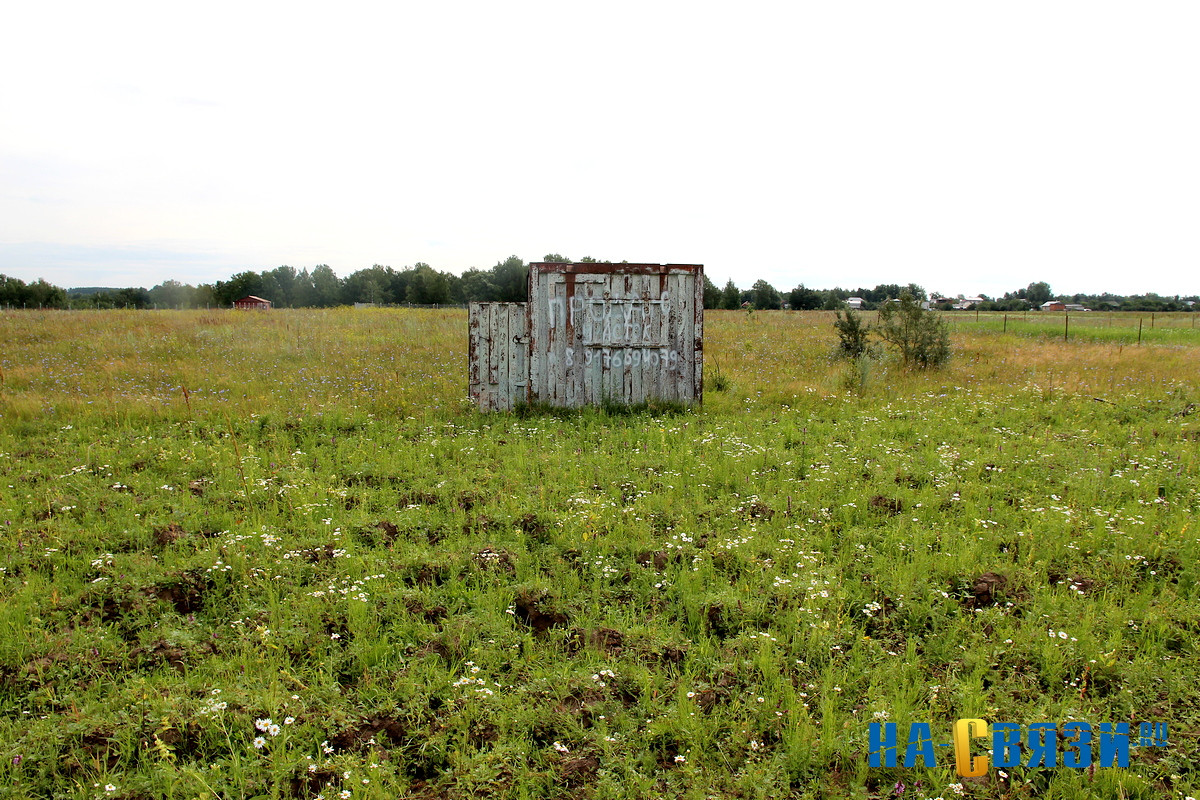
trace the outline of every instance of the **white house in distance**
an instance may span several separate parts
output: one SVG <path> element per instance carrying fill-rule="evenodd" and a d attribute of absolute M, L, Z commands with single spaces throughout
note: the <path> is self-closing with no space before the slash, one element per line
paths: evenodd
<path fill-rule="evenodd" d="M 863 298 L 859 297 L 848 297 L 845 302 L 848 307 L 852 309 L 862 309 L 865 302 Z"/>

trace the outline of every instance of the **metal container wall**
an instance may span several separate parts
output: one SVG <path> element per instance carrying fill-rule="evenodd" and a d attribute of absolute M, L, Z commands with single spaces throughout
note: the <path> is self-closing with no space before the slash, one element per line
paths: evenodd
<path fill-rule="evenodd" d="M 529 265 L 530 399 L 571 408 L 608 401 L 633 405 L 655 399 L 697 404 L 702 398 L 703 300 L 703 266 L 697 265 L 562 263 L 537 262 Z"/>
<path fill-rule="evenodd" d="M 556 406 L 575 407 L 605 403 L 637 404 L 656 399 L 692 404 L 702 401 L 703 335 L 703 266 L 681 265 L 537 262 L 530 264 L 528 303 L 471 303 L 469 314 L 469 392 L 482 411 L 509 410 L 519 402 L 541 402 Z"/>

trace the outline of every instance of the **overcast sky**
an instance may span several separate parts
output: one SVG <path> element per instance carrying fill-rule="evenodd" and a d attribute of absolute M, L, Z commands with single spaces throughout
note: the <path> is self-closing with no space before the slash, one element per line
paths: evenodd
<path fill-rule="evenodd" d="M 704 264 L 714 283 L 768 280 L 781 289 L 917 282 L 932 292 L 997 295 L 1043 279 L 1057 292 L 1198 293 L 1200 285 L 1200 2 L 922 2 L 654 3 L 394 2 L 390 3 L 114 2 L 14 3 L 0 32 L 0 273 L 67 286 L 152 286 L 168 278 L 196 285 L 244 271 L 328 263 L 341 277 L 376 263 L 401 268 L 422 261 L 453 273 L 518 255 Z"/>

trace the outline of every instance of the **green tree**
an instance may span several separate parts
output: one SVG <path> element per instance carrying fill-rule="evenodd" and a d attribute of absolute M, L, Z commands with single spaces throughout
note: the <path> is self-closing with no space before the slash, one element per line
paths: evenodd
<path fill-rule="evenodd" d="M 726 309 L 736 309 L 740 307 L 741 301 L 741 292 L 730 278 L 722 291 L 722 307 Z"/>
<path fill-rule="evenodd" d="M 249 295 L 258 295 L 262 290 L 262 279 L 259 273 L 247 271 L 233 275 L 228 281 L 218 281 L 213 288 L 218 305 L 231 306 L 237 300 Z"/>
<path fill-rule="evenodd" d="M 779 293 L 772 284 L 763 279 L 759 279 L 754 284 L 751 290 L 752 303 L 756 309 L 780 309 L 782 304 L 782 299 Z"/>
<path fill-rule="evenodd" d="M 802 283 L 788 294 L 788 303 L 791 309 L 796 310 L 804 310 L 819 309 L 821 306 L 821 298 L 818 292 L 808 288 Z"/>
<path fill-rule="evenodd" d="M 1035 282 L 1030 284 L 1026 287 L 1024 297 L 1033 307 L 1037 307 L 1051 299 L 1052 295 L 1051 289 L 1048 283 L 1044 282 Z"/>
<path fill-rule="evenodd" d="M 38 280 L 28 285 L 27 288 L 29 305 L 44 308 L 66 308 L 68 304 L 65 290 L 49 283 L 40 277 Z"/>
<path fill-rule="evenodd" d="M 175 280 L 167 280 L 151 289 L 149 293 L 152 304 L 157 307 L 178 309 L 193 307 L 195 290 L 192 286 L 183 284 Z"/>
<path fill-rule="evenodd" d="M 446 274 L 435 270 L 429 265 L 425 263 L 417 263 L 412 270 L 412 275 L 407 287 L 407 302 L 419 305 L 441 305 L 449 302 L 451 288 Z"/>
<path fill-rule="evenodd" d="M 460 294 L 460 301 L 465 303 L 474 302 L 484 302 L 493 300 L 496 292 L 489 272 L 475 268 L 471 268 L 465 271 L 461 276 L 459 284 Z"/>
<path fill-rule="evenodd" d="M 120 308 L 127 308 L 144 309 L 151 306 L 151 301 L 149 293 L 145 288 L 139 287 L 130 287 L 120 289 L 115 293 L 114 302 L 114 306 Z"/>
<path fill-rule="evenodd" d="M 720 289 L 705 275 L 703 281 L 704 285 L 703 292 L 703 305 L 705 309 L 713 309 L 720 308 L 722 303 L 722 294 Z"/>
<path fill-rule="evenodd" d="M 273 271 L 265 271 L 260 274 L 261 281 L 261 285 L 257 295 L 271 301 L 273 305 L 277 306 L 281 305 L 282 290 L 275 276 Z"/>
<path fill-rule="evenodd" d="M 528 266 L 518 257 L 514 255 L 493 267 L 492 282 L 496 290 L 496 300 L 503 302 L 522 302 L 526 300 L 528 289 Z"/>
<path fill-rule="evenodd" d="M 912 294 L 905 291 L 897 302 L 886 302 L 880 307 L 875 332 L 886 343 L 896 351 L 904 368 L 926 368 L 941 366 L 950 356 L 948 325 L 936 312 L 925 310 Z"/>
<path fill-rule="evenodd" d="M 868 354 L 870 326 L 862 320 L 862 316 L 849 308 L 844 311 L 839 310 L 835 312 L 834 326 L 839 340 L 837 350 L 837 356 L 849 359 L 856 358 Z"/>
<path fill-rule="evenodd" d="M 391 291 L 393 276 L 393 269 L 375 264 L 370 268 L 357 271 L 347 276 L 343 283 L 343 299 L 347 304 L 360 303 L 384 304 L 393 302 Z"/>
<path fill-rule="evenodd" d="M 9 306 L 15 308 L 68 308 L 68 297 L 66 291 L 41 279 L 27 285 L 21 280 L 0 274 L 0 306 Z"/>
<path fill-rule="evenodd" d="M 312 280 L 314 299 L 314 305 L 321 307 L 329 307 L 339 305 L 342 301 L 342 283 L 330 266 L 322 264 L 314 267 L 312 274 Z"/>
<path fill-rule="evenodd" d="M 543 262 L 556 263 L 571 263 L 571 259 L 556 253 L 552 253 L 544 256 L 543 258 Z"/>

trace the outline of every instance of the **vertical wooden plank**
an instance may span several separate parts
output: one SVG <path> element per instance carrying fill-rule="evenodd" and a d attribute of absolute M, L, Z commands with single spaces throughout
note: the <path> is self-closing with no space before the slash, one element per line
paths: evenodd
<path fill-rule="evenodd" d="M 591 327 L 589 320 L 590 314 L 590 301 L 594 293 L 594 283 L 583 278 L 587 276 L 576 276 L 574 305 L 576 309 L 574 322 L 575 340 L 575 351 L 574 360 L 576 403 L 581 406 L 592 403 L 592 370 L 587 360 L 588 354 L 592 352 L 590 345 Z"/>
<path fill-rule="evenodd" d="M 531 266 L 528 295 L 529 335 L 529 379 L 528 396 L 531 401 L 542 400 L 545 392 L 545 360 L 543 352 L 544 342 L 543 322 L 545 305 L 544 290 L 544 275 Z"/>
<path fill-rule="evenodd" d="M 686 305 L 687 289 L 686 277 L 682 274 L 677 272 L 672 275 L 672 298 L 673 318 L 676 327 L 673 338 L 676 343 L 677 354 L 675 378 L 675 399 L 687 402 L 689 398 L 689 388 L 691 377 L 687 369 L 688 336 L 690 329 Z"/>
<path fill-rule="evenodd" d="M 629 352 L 634 362 L 631 366 L 631 382 L 629 403 L 641 403 L 647 399 L 644 389 L 644 379 L 645 369 L 643 358 L 645 354 L 642 317 L 645 306 L 644 298 L 648 276 L 636 274 L 633 278 L 630 299 L 630 319 L 632 326 Z"/>
<path fill-rule="evenodd" d="M 480 303 L 470 303 L 468 310 L 468 382 L 469 396 L 477 405 L 480 399 L 479 364 L 479 320 L 481 313 Z"/>
<path fill-rule="evenodd" d="M 671 340 L 676 356 L 672 362 L 674 366 L 671 376 L 672 380 L 672 398 L 682 402 L 689 398 L 685 384 L 691 377 L 685 373 L 684 361 L 688 352 L 684 346 L 686 339 L 686 316 L 685 310 L 686 300 L 684 277 L 677 272 L 671 276 Z"/>
<path fill-rule="evenodd" d="M 494 388 L 499 382 L 499 368 L 495 344 L 498 333 L 497 329 L 498 317 L 497 309 L 494 304 L 489 304 L 487 323 L 487 332 L 486 337 L 488 353 L 487 368 L 487 383 Z"/>
<path fill-rule="evenodd" d="M 493 338 L 492 345 L 496 367 L 497 401 L 502 408 L 509 408 L 511 387 L 508 365 L 509 359 L 508 319 L 509 313 L 509 304 L 503 304 L 496 307 L 493 312 L 495 334 Z"/>
<path fill-rule="evenodd" d="M 594 405 L 599 405 L 603 397 L 604 376 L 603 357 L 605 343 L 603 338 L 604 322 L 603 316 L 605 308 L 603 297 L 606 287 L 605 276 L 597 276 L 598 280 L 590 282 L 586 288 L 585 301 L 588 308 L 592 360 L 587 372 L 587 402 Z"/>
<path fill-rule="evenodd" d="M 665 299 L 662 304 L 663 324 L 663 361 L 661 378 L 662 382 L 661 390 L 663 399 L 677 400 L 675 373 L 671 366 L 670 355 L 676 348 L 677 315 L 674 309 L 677 301 L 676 294 L 676 283 L 673 277 L 668 273 L 663 281 Z"/>
<path fill-rule="evenodd" d="M 571 382 L 570 368 L 573 363 L 573 356 L 569 357 L 567 351 L 571 344 L 570 330 L 566 323 L 565 313 L 564 318 L 555 329 L 556 343 L 555 350 L 558 360 L 557 380 L 558 384 L 556 403 L 571 408 Z M 560 307 L 565 309 L 569 307 L 568 285 L 561 275 L 555 283 L 555 297 L 560 299 Z"/>
<path fill-rule="evenodd" d="M 611 300 L 618 292 L 618 277 L 614 275 L 607 275 L 605 282 L 606 297 L 610 302 L 606 303 L 606 311 L 604 328 L 606 352 L 602 398 L 612 401 L 618 400 L 620 392 L 620 366 L 614 366 L 614 358 L 618 358 L 616 344 L 616 334 L 614 330 L 613 307 Z"/>
<path fill-rule="evenodd" d="M 688 386 L 688 401 L 692 403 L 697 397 L 696 375 L 698 365 L 696 349 L 697 324 L 695 303 L 696 289 L 698 285 L 695 273 L 688 272 L 684 274 L 688 296 L 688 307 L 686 312 L 688 333 L 686 341 L 688 360 L 686 375 Z"/>
<path fill-rule="evenodd" d="M 516 347 L 513 342 L 512 325 L 512 304 L 506 304 L 503 310 L 503 318 L 499 326 L 504 344 L 502 354 L 504 361 L 504 368 L 505 380 L 503 386 L 503 401 L 505 410 L 509 410 L 513 407 L 515 384 L 517 377 L 515 373 Z"/>
<path fill-rule="evenodd" d="M 541 276 L 542 289 L 539 294 L 539 300 L 540 328 L 542 335 L 539 349 L 539 353 L 543 360 L 542 369 L 543 373 L 542 380 L 544 385 L 542 398 L 545 402 L 554 403 L 554 376 L 555 362 L 553 350 L 553 328 L 550 323 L 548 310 L 553 299 L 553 275 L 548 273 Z"/>
<path fill-rule="evenodd" d="M 537 351 L 542 360 L 541 370 L 542 374 L 540 379 L 542 386 L 541 399 L 545 402 L 553 402 L 553 376 L 552 329 L 549 318 L 548 311 L 551 302 L 553 289 L 551 281 L 552 277 L 549 273 L 540 275 L 541 288 L 539 292 L 538 305 L 540 339 Z"/>
<path fill-rule="evenodd" d="M 693 356 L 693 383 L 694 387 L 693 398 L 696 403 L 703 403 L 703 350 L 704 312 L 703 293 L 704 289 L 703 268 L 699 267 L 693 274 L 693 299 L 694 309 L 693 344 L 692 348 Z"/>
<path fill-rule="evenodd" d="M 619 286 L 621 302 L 619 306 L 619 337 L 621 357 L 620 390 L 618 402 L 624 404 L 630 403 L 632 396 L 632 360 L 629 344 L 629 332 L 626 326 L 626 314 L 632 292 L 633 275 L 620 275 Z"/>
<path fill-rule="evenodd" d="M 561 327 L 557 318 L 553 319 L 553 327 L 547 314 L 546 340 L 544 351 L 547 360 L 546 367 L 547 388 L 546 400 L 552 404 L 561 406 L 563 402 L 562 390 L 563 370 L 561 347 Z M 562 296 L 563 284 L 558 274 L 546 274 L 547 309 L 551 303 L 556 305 Z M 542 313 L 548 313 L 545 308 Z"/>
<path fill-rule="evenodd" d="M 510 379 L 511 383 L 509 409 L 519 402 L 525 402 L 529 378 L 527 350 L 528 346 L 526 304 L 513 304 L 509 318 Z"/>
<path fill-rule="evenodd" d="M 563 326 L 562 347 L 563 351 L 564 381 L 563 392 L 565 405 L 571 409 L 583 404 L 579 389 L 581 374 L 578 363 L 580 356 L 576 335 L 576 321 L 574 311 L 579 285 L 573 275 L 571 280 L 563 282 L 563 294 L 567 325 Z"/>
<path fill-rule="evenodd" d="M 591 300 L 594 295 L 594 284 L 589 282 L 582 287 L 577 289 L 577 295 L 581 303 L 579 315 L 576 321 L 577 329 L 581 331 L 583 336 L 582 343 L 586 346 L 594 342 L 596 334 L 593 321 L 593 307 Z"/>

